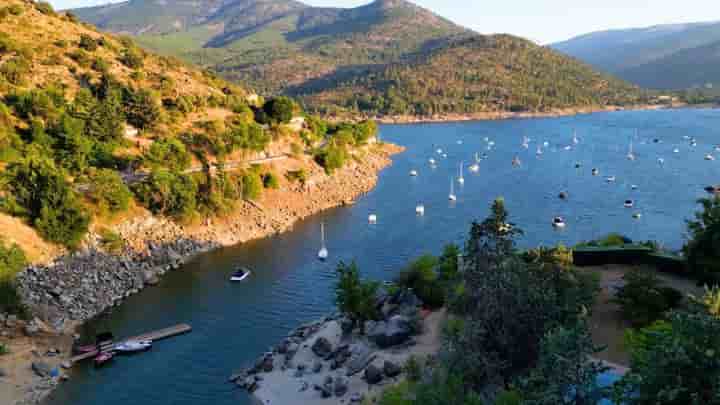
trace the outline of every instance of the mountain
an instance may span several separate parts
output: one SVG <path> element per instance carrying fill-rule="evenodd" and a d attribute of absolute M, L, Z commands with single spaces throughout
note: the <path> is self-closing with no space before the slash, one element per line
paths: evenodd
<path fill-rule="evenodd" d="M 720 84 L 720 74 L 716 73 L 720 57 L 713 53 L 720 41 L 720 21 L 699 23 L 663 25 L 649 27 L 597 32 L 584 35 L 562 42 L 551 45 L 554 49 L 577 58 L 601 70 L 611 73 L 644 87 L 667 89 L 677 89 L 703 85 L 710 83 Z"/>
<path fill-rule="evenodd" d="M 310 107 L 317 110 L 348 109 L 380 114 L 403 113 L 418 114 L 422 111 L 467 112 L 490 109 L 542 110 L 557 107 L 637 101 L 640 92 L 625 83 L 596 73 L 581 63 L 519 38 L 508 36 L 483 36 L 440 17 L 428 10 L 404 0 L 377 0 L 367 5 L 351 9 L 310 7 L 292 0 L 132 0 L 126 3 L 72 11 L 81 18 L 104 29 L 135 34 L 139 43 L 153 50 L 179 56 L 186 60 L 211 68 L 229 79 L 247 83 L 263 94 L 284 93 L 299 96 Z M 437 80 L 438 89 L 423 93 L 405 86 L 422 86 L 423 76 Z M 387 92 L 401 95 L 403 100 L 391 108 L 386 99 L 395 97 Z M 607 88 L 603 96 L 589 95 L 588 88 Z M 403 70 L 403 78 L 391 84 L 393 73 Z M 438 71 L 451 75 L 443 87 Z M 521 95 L 506 97 L 508 86 Z M 371 96 L 383 98 L 370 103 L 360 100 Z M 539 62 L 540 69 L 527 65 L 530 60 Z M 557 76 L 560 71 L 571 71 L 573 76 Z M 492 59 L 476 58 L 473 51 Z"/>

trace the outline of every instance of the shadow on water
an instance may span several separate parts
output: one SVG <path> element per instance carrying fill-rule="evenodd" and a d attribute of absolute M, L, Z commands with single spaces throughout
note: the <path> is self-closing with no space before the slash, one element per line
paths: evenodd
<path fill-rule="evenodd" d="M 202 255 L 164 278 L 159 285 L 129 299 L 123 306 L 85 326 L 87 333 L 108 329 L 121 337 L 185 322 L 193 325 L 192 333 L 158 343 L 148 354 L 121 358 L 102 370 L 82 365 L 52 396 L 50 403 L 79 405 L 250 404 L 249 397 L 225 382 L 230 373 L 252 361 L 295 327 L 333 310 L 331 290 L 336 262 L 356 259 L 366 277 L 388 280 L 410 259 L 426 252 L 438 253 L 446 242 L 462 242 L 471 220 L 485 218 L 491 201 L 502 194 L 514 220 L 526 233 L 520 244 L 524 247 L 562 242 L 570 245 L 618 230 L 635 239 L 657 239 L 673 249 L 683 244 L 684 221 L 695 209 L 695 199 L 704 195 L 701 187 L 718 182 L 718 164 L 702 161 L 720 135 L 717 110 L 680 110 L 610 113 L 551 119 L 435 124 L 381 127 L 383 139 L 407 146 L 407 152 L 396 157 L 394 165 L 383 172 L 377 187 L 353 206 L 334 209 L 299 222 L 290 233 Z M 461 160 L 469 163 L 476 152 L 488 152 L 478 174 L 465 173 L 465 186 L 456 185 L 457 203 L 448 202 L 449 182 Z M 324 263 L 316 261 L 320 220 L 325 222 L 331 261 Z M 227 281 L 236 265 L 250 266 L 254 272 L 246 282 L 232 284 Z M 643 216 L 634 221 L 622 202 L 632 197 Z M 629 141 L 637 128 L 640 134 L 635 141 L 636 162 L 625 159 Z M 549 223 L 557 214 L 565 217 L 569 227 L 555 232 Z M 564 151 L 575 129 L 581 141 L 572 151 Z M 540 157 L 535 155 L 537 141 L 551 144 Z M 516 153 L 522 159 L 522 167 L 514 170 L 510 162 Z M 682 135 L 696 136 L 699 145 L 692 149 Z M 557 199 L 557 193 L 565 188 L 571 194 L 568 202 Z M 425 217 L 415 216 L 415 205 L 425 204 Z M 520 147 L 523 135 L 532 138 L 529 150 Z M 486 151 L 485 136 L 496 142 L 496 149 Z M 433 151 L 440 146 L 449 153 L 444 160 Z M 427 163 L 429 156 L 438 159 L 438 167 L 432 170 Z M 368 225 L 369 213 L 378 214 L 378 224 Z M 617 175 L 616 183 L 606 183 L 605 175 Z M 602 174 L 594 178 L 589 171 L 596 166 Z M 420 171 L 416 179 L 407 175 L 412 169 Z M 656 158 L 663 156 L 667 162 L 660 168 Z M 671 153 L 674 147 L 682 149 L 680 154 Z M 580 169 L 573 168 L 576 161 L 583 163 Z"/>

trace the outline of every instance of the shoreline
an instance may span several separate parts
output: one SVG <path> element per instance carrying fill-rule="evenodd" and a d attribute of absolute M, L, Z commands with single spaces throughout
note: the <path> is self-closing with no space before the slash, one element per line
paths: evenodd
<path fill-rule="evenodd" d="M 80 325 L 121 304 L 126 298 L 161 282 L 162 275 L 177 269 L 195 256 L 209 251 L 279 234 L 291 230 L 296 222 L 328 209 L 350 204 L 375 187 L 381 171 L 392 164 L 392 156 L 402 152 L 405 148 L 392 144 L 370 145 L 360 151 L 360 155 L 330 176 L 305 156 L 292 163 L 293 169 L 302 168 L 308 171 L 308 180 L 303 184 L 283 180 L 282 187 L 277 190 L 267 190 L 258 201 L 240 201 L 230 214 L 220 218 L 206 219 L 200 224 L 184 225 L 146 213 L 132 218 L 109 228 L 120 236 L 126 247 L 118 254 L 107 253 L 102 249 L 99 235 L 91 233 L 82 249 L 55 258 L 52 263 L 32 265 L 18 275 L 19 292 L 35 320 L 62 336 L 71 336 Z M 50 378 L 38 376 L 27 382 L 29 365 L 25 362 L 22 379 L 12 373 L 0 380 L 0 387 L 13 389 L 15 405 L 38 403 L 52 391 L 59 377 Z M 70 344 L 59 348 L 62 355 L 52 358 L 54 367 L 70 357 Z M 37 361 L 48 361 L 41 355 L 34 355 Z M 59 378 L 68 378 L 65 373 Z"/>
<path fill-rule="evenodd" d="M 676 104 L 674 105 L 650 105 L 616 106 L 570 108 L 560 109 L 544 112 L 521 112 L 499 111 L 481 112 L 465 114 L 446 114 L 427 117 L 410 115 L 392 116 L 369 117 L 381 124 L 403 125 L 408 124 L 439 123 L 445 123 L 479 121 L 490 121 L 520 119 L 549 118 L 556 118 L 605 112 L 628 111 L 647 111 L 669 109 L 694 108 L 694 106 L 683 104 Z M 700 108 L 706 108 L 709 106 L 699 107 Z"/>

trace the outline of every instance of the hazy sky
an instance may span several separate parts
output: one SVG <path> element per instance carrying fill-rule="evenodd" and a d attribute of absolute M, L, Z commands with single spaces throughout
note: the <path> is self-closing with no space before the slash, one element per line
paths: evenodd
<path fill-rule="evenodd" d="M 593 31 L 617 28 L 637 27 L 671 23 L 720 20 L 720 0 L 605 0 L 601 1 L 579 0 L 516 0 L 512 1 L 492 0 L 412 0 L 412 1 L 460 24 L 482 33 L 509 33 L 525 37 L 544 44 L 569 38 L 573 36 Z M 351 7 L 366 4 L 370 0 L 306 0 L 305 3 L 317 6 Z M 107 3 L 110 0 L 49 0 L 57 8 L 69 8 Z"/>

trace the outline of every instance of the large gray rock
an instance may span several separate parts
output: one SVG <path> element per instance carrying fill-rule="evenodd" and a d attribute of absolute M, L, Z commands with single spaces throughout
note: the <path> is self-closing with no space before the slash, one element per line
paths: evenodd
<path fill-rule="evenodd" d="M 334 390 L 333 390 L 336 397 L 342 397 L 347 393 L 348 389 L 348 385 L 347 381 L 343 378 L 339 377 L 335 379 L 334 386 Z"/>
<path fill-rule="evenodd" d="M 370 330 L 367 337 L 381 348 L 387 348 L 405 343 L 410 337 L 412 333 L 412 328 L 409 320 L 407 317 L 400 315 L 396 315 L 385 321 L 381 321 L 376 323 L 371 331 Z"/>
<path fill-rule="evenodd" d="M 402 370 L 400 366 L 388 360 L 386 360 L 383 365 L 383 373 L 388 377 L 395 377 L 401 374 Z"/>
<path fill-rule="evenodd" d="M 364 376 L 367 383 L 372 385 L 373 384 L 378 384 L 383 378 L 382 370 L 373 364 L 369 364 L 365 370 Z"/>
<path fill-rule="evenodd" d="M 312 346 L 312 351 L 318 356 L 324 359 L 329 358 L 333 352 L 333 348 L 329 340 L 323 337 L 318 337 L 320 338 L 316 339 Z"/>
<path fill-rule="evenodd" d="M 347 365 L 347 371 L 346 375 L 351 376 L 356 374 L 364 369 L 375 357 L 372 351 L 364 344 L 361 343 L 354 345 L 351 349 L 352 356 L 351 354 L 350 360 Z"/>

